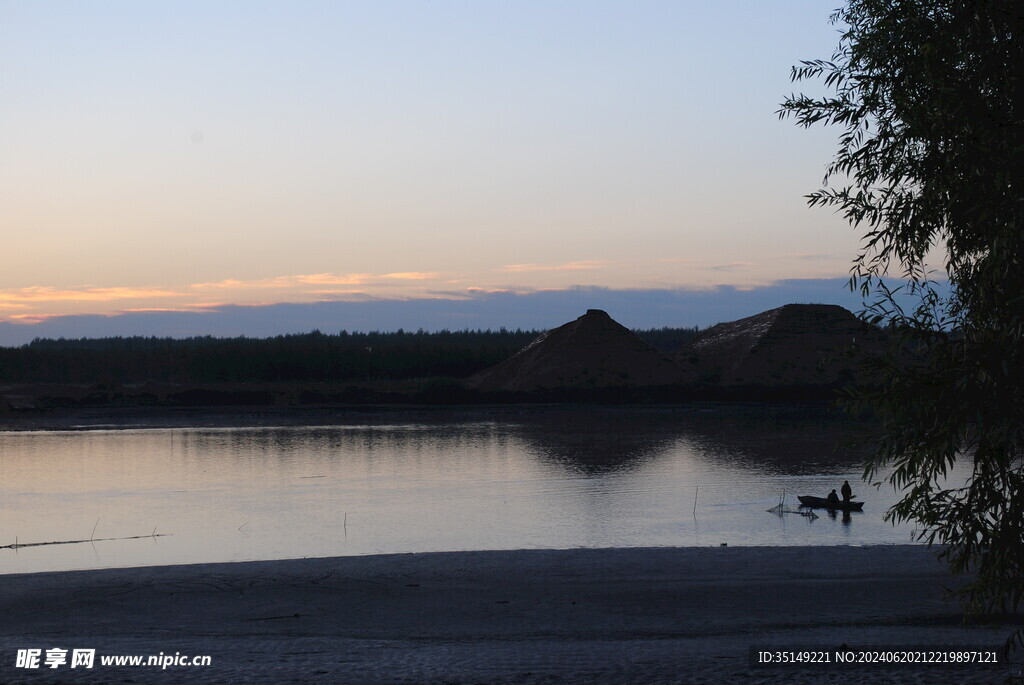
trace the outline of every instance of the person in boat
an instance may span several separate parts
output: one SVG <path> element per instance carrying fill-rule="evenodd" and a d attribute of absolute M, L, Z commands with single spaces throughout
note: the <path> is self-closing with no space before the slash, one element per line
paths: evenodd
<path fill-rule="evenodd" d="M 844 483 L 841 489 L 842 498 L 844 503 L 849 503 L 852 498 L 852 489 L 848 481 L 849 480 L 844 480 Z"/>
<path fill-rule="evenodd" d="M 826 499 L 827 503 L 831 506 L 832 505 L 838 505 L 840 501 L 839 496 L 834 488 L 829 494 Z"/>

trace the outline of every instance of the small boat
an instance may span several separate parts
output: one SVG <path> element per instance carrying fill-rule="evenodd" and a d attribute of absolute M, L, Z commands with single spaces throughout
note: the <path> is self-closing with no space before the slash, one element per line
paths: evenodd
<path fill-rule="evenodd" d="M 864 503 L 855 501 L 846 502 L 842 501 L 831 503 L 824 497 L 806 496 L 797 496 L 801 504 L 801 507 L 820 508 L 851 511 L 862 511 Z"/>

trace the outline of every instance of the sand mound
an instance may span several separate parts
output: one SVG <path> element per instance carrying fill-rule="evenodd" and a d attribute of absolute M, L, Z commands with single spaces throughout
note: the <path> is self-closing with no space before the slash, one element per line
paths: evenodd
<path fill-rule="evenodd" d="M 575 389 L 647 387 L 671 385 L 682 381 L 682 374 L 677 365 L 601 310 L 589 309 L 586 314 L 573 321 L 545 333 L 511 358 L 468 379 L 467 386 L 486 391 L 528 392 L 545 389 Z"/>
<path fill-rule="evenodd" d="M 674 357 L 683 369 L 696 380 L 723 386 L 753 386 L 772 387 L 795 386 L 837 386 L 851 378 L 866 355 L 879 353 L 885 348 L 885 335 L 881 330 L 864 323 L 846 309 L 833 305 L 790 304 L 749 317 L 714 326 L 700 333 L 693 342 L 676 353 Z"/>

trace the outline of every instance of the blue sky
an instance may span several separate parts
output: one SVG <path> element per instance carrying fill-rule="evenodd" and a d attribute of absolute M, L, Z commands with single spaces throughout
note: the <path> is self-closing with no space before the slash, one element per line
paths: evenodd
<path fill-rule="evenodd" d="M 111 2 L 69 3 L 0 1 L 0 222 L 6 243 L 0 270 L 0 345 L 48 334 L 215 333 L 226 318 L 248 321 L 246 331 L 290 332 L 297 326 L 357 330 L 369 326 L 419 328 L 446 310 L 460 310 L 469 328 L 500 320 L 540 328 L 561 323 L 545 303 L 557 301 L 610 309 L 626 301 L 630 326 L 713 324 L 695 302 L 716 302 L 722 312 L 775 300 L 803 280 L 803 301 L 837 302 L 848 296 L 831 288 L 844 278 L 858 244 L 857 233 L 828 210 L 808 210 L 802 196 L 816 188 L 835 146 L 836 131 L 799 129 L 774 114 L 791 86 L 788 69 L 799 60 L 830 56 L 839 36 L 828 22 L 831 7 L 815 1 L 625 2 Z M 659 293 L 671 293 L 676 306 L 659 305 Z"/>

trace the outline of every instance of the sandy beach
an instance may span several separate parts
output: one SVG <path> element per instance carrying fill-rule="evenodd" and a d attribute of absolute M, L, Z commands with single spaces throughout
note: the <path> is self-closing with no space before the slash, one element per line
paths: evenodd
<path fill-rule="evenodd" d="M 1009 624 L 962 626 L 958 607 L 943 592 L 953 581 L 928 549 L 916 546 L 788 547 L 533 550 L 411 554 L 5 575 L 0 603 L 0 682 L 404 683 L 999 682 L 1019 665 L 952 665 L 751 667 L 748 654 L 752 645 L 777 650 L 795 646 L 830 651 L 842 648 L 969 645 L 983 651 L 999 647 L 1010 630 Z M 210 666 L 112 666 L 99 663 L 104 655 L 209 655 Z M 95 649 L 94 667 L 69 667 L 75 649 Z M 40 649 L 40 667 L 18 667 L 17 650 Z M 67 649 L 67 664 L 47 668 L 47 650 Z"/>

